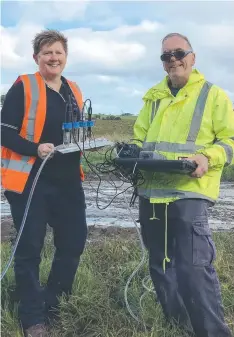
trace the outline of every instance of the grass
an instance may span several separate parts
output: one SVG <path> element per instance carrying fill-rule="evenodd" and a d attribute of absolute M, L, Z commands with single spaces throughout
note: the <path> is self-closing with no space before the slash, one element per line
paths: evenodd
<path fill-rule="evenodd" d="M 230 166 L 229 166 L 225 168 L 224 169 L 222 177 L 222 181 L 234 181 L 234 165 Z"/>
<path fill-rule="evenodd" d="M 95 138 L 102 137 L 106 138 L 111 141 L 116 142 L 128 142 L 133 136 L 133 132 L 134 118 L 123 117 L 125 118 L 122 120 L 102 120 L 96 119 L 95 125 L 93 129 L 93 133 Z M 94 165 L 98 163 L 102 163 L 104 160 L 104 155 L 106 151 L 106 147 L 105 149 L 101 149 L 96 152 L 86 152 L 86 156 L 90 162 Z M 85 174 L 89 173 L 91 170 L 84 157 L 82 160 L 82 164 Z"/>
<path fill-rule="evenodd" d="M 135 122 L 137 118 L 137 116 L 135 115 L 131 115 L 133 116 L 121 116 L 121 119 L 126 120 L 133 120 Z"/>
<path fill-rule="evenodd" d="M 136 119 L 126 118 L 122 120 L 96 120 L 95 123 L 93 130 L 95 137 L 105 136 L 106 137 L 110 139 L 117 140 L 129 140 L 133 135 L 133 127 L 135 120 Z"/>
<path fill-rule="evenodd" d="M 124 288 L 128 278 L 140 261 L 140 250 L 138 241 L 116 238 L 116 240 L 104 239 L 98 243 L 88 244 L 75 280 L 73 294 L 68 301 L 61 297 L 60 323 L 51 330 L 51 337 L 176 337 L 186 337 L 187 335 L 176 327 L 169 327 L 164 320 L 160 306 L 155 301 L 153 293 L 146 293 L 142 305 L 143 310 L 140 312 L 139 299 L 142 294 L 141 280 L 147 273 L 147 267 L 140 271 L 139 277 L 135 278 L 129 291 L 129 300 L 135 315 L 141 314 L 147 325 L 151 326 L 151 331 L 145 332 L 129 314 L 124 303 Z M 220 278 L 226 319 L 234 334 L 234 233 L 214 233 L 214 238 L 218 251 L 216 263 L 217 272 Z M 13 270 L 11 267 L 2 283 L 1 293 L 2 297 L 2 337 L 22 337 L 22 332 L 17 319 L 17 302 L 13 301 L 15 284 Z M 134 118 L 127 118 L 119 121 L 97 120 L 93 131 L 96 137 L 103 136 L 114 141 L 128 141 L 132 136 L 132 130 L 134 122 Z M 41 282 L 45 284 L 50 268 L 53 252 L 52 237 L 47 237 L 41 265 Z M 5 243 L 1 245 L 2 257 L 2 266 L 4 266 L 10 254 L 10 245 Z M 234 181 L 234 166 L 224 169 L 223 180 Z M 105 151 L 98 151 L 101 153 L 89 153 L 89 159 L 93 164 L 104 160 L 101 154 Z M 86 173 L 90 171 L 84 159 L 83 166 Z"/>
<path fill-rule="evenodd" d="M 129 277 L 140 261 L 141 252 L 138 240 L 121 238 L 104 239 L 98 242 L 88 243 L 85 251 L 74 283 L 73 294 L 68 300 L 61 298 L 61 304 L 59 322 L 52 328 L 50 337 L 165 337 L 186 337 L 187 335 L 177 327 L 169 327 L 164 320 L 160 306 L 156 302 L 153 293 L 147 292 L 142 303 L 142 310 L 140 312 L 139 299 L 143 291 L 141 280 L 148 273 L 146 264 L 134 279 L 129 290 L 129 302 L 134 313 L 143 317 L 147 325 L 152 328 L 146 332 L 129 314 L 124 303 L 124 288 Z M 234 249 L 234 233 L 214 233 L 217 250 L 216 268 L 220 279 L 226 320 L 234 334 Z M 12 303 L 11 299 L 15 285 L 12 267 L 2 282 L 2 337 L 18 337 L 22 336 L 20 327 L 17 320 L 17 303 Z M 43 284 L 46 282 L 52 258 L 53 249 L 52 239 L 49 234 L 46 240 L 41 267 L 41 280 Z M 3 265 L 10 253 L 9 244 L 2 244 L 2 257 Z"/>
<path fill-rule="evenodd" d="M 95 120 L 103 119 L 104 121 L 106 118 L 113 117 L 111 118 L 116 117 L 118 118 L 119 116 L 121 119 L 122 120 L 133 120 L 135 121 L 137 117 L 137 115 L 126 115 L 128 116 L 124 115 L 125 116 L 121 115 L 114 115 L 110 114 L 112 115 L 100 114 L 94 114 L 94 116 L 93 116 Z"/>

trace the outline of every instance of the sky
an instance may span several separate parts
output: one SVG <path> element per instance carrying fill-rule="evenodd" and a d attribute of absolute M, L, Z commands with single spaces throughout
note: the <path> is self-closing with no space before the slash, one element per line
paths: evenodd
<path fill-rule="evenodd" d="M 46 28 L 56 29 L 62 31 L 68 39 L 68 60 L 63 75 L 69 79 L 77 82 L 81 89 L 85 98 L 91 98 L 93 105 L 93 113 L 117 114 L 126 113 L 138 114 L 143 105 L 142 97 L 148 89 L 162 80 L 166 75 L 160 60 L 161 42 L 165 35 L 172 32 L 178 32 L 188 37 L 196 54 L 196 61 L 195 68 L 205 75 L 206 79 L 224 89 L 234 103 L 234 1 L 142 1 L 84 1 L 80 0 L 68 1 L 3 1 L 1 3 L 1 94 L 6 93 L 18 75 L 25 73 L 35 73 L 38 69 L 32 57 L 33 52 L 31 42 L 35 34 Z"/>

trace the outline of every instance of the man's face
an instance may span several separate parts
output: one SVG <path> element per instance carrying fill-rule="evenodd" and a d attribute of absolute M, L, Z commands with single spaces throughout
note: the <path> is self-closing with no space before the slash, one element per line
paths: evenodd
<path fill-rule="evenodd" d="M 189 78 L 191 71 L 192 73 L 192 68 L 195 63 L 195 53 L 190 53 L 183 58 L 178 60 L 175 56 L 169 57 L 169 60 L 163 62 L 164 70 L 168 73 L 170 80 L 171 78 L 172 85 L 181 85 L 179 84 L 185 85 Z M 188 44 L 186 40 L 178 36 L 173 36 L 164 41 L 162 48 L 162 53 L 168 53 L 176 51 L 188 51 L 192 49 Z"/>

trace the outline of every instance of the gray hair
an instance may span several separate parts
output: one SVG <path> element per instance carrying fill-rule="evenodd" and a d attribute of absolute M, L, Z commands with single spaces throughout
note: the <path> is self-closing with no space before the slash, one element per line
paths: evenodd
<path fill-rule="evenodd" d="M 193 50 L 192 46 L 188 38 L 185 36 L 179 33 L 172 33 L 168 34 L 163 38 L 162 43 L 163 44 L 167 39 L 172 37 L 175 36 L 179 37 L 186 41 L 189 46 L 191 49 L 192 50 Z"/>
<path fill-rule="evenodd" d="M 48 29 L 43 31 L 42 31 L 36 35 L 32 42 L 33 46 L 34 55 L 37 55 L 40 51 L 43 46 L 47 44 L 51 45 L 52 44 L 56 42 L 61 42 L 66 53 L 67 55 L 68 49 L 67 42 L 67 38 L 60 32 L 56 30 Z"/>

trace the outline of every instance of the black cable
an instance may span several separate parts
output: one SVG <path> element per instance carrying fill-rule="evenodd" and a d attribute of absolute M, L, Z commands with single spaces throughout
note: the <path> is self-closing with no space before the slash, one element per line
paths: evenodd
<path fill-rule="evenodd" d="M 74 128 L 72 128 L 72 133 L 73 139 L 76 144 L 82 153 L 83 156 L 86 161 L 87 164 L 91 171 L 98 177 L 99 181 L 99 186 L 101 182 L 101 178 L 99 174 L 93 169 L 94 165 L 90 162 L 86 156 L 85 150 L 84 147 L 84 131 L 85 129 L 83 124 L 83 142 L 82 140 L 83 146 L 83 152 L 81 149 L 75 137 L 74 132 Z M 86 104 L 87 101 L 89 101 L 91 105 L 91 101 L 92 100 L 88 99 L 84 102 L 83 107 L 81 113 L 82 118 L 82 122 L 84 122 L 84 111 Z"/>
<path fill-rule="evenodd" d="M 83 105 L 81 113 L 81 120 L 83 123 L 83 138 L 82 136 L 83 151 L 75 138 L 75 131 L 72 127 L 72 136 L 74 141 L 80 150 L 90 170 L 98 179 L 98 185 L 96 191 L 90 183 L 91 188 L 96 192 L 96 204 L 99 209 L 103 210 L 110 206 L 110 204 L 114 201 L 116 197 L 124 193 L 131 188 L 134 188 L 134 190 L 144 182 L 144 179 L 140 171 L 136 170 L 133 174 L 126 171 L 121 167 L 115 164 L 113 154 L 115 150 L 117 153 L 117 146 L 119 146 L 119 143 L 115 144 L 114 146 L 109 148 L 103 153 L 94 148 L 95 152 L 99 153 L 100 156 L 104 157 L 104 161 L 94 164 L 88 158 L 90 154 L 89 152 L 87 156 L 84 146 L 85 140 L 84 112 L 85 109 L 89 111 L 89 119 L 91 122 L 92 112 L 92 103 L 90 99 L 86 99 Z M 110 184 L 115 190 L 114 196 L 111 200 L 106 206 L 102 207 L 99 204 L 99 194 L 102 195 L 109 196 L 109 194 L 101 192 L 101 185 L 103 181 L 102 176 L 103 174 L 108 175 L 108 180 L 106 180 L 107 184 Z M 131 185 L 117 194 L 118 189 L 122 187 L 124 183 L 128 183 Z M 117 186 L 113 179 L 113 177 L 119 181 L 121 181 L 121 186 Z M 90 135 L 93 137 L 95 145 L 95 138 L 93 133 L 91 130 Z M 89 102 L 89 108 L 85 105 Z M 91 139 L 91 137 L 88 138 Z"/>
<path fill-rule="evenodd" d="M 106 167 L 104 173 L 110 173 L 110 172 L 114 174 L 114 176 L 126 183 L 130 183 L 130 186 L 118 193 L 115 193 L 114 197 L 111 200 L 106 206 L 102 207 L 100 206 L 98 201 L 99 199 L 99 194 L 103 194 L 100 192 L 100 188 L 102 181 L 102 179 L 99 173 L 103 173 L 103 170 L 100 170 L 99 165 L 103 165 L 106 163 L 99 163 L 95 165 L 90 162 L 87 158 L 85 153 L 83 153 L 84 158 L 91 171 L 97 176 L 99 180 L 98 185 L 96 192 L 96 203 L 97 207 L 101 210 L 103 210 L 110 206 L 110 204 L 114 201 L 116 197 L 124 193 L 131 188 L 135 188 L 141 185 L 144 181 L 143 180 L 140 184 L 139 182 L 140 178 L 143 178 L 141 174 L 139 176 L 139 172 L 137 172 L 137 176 L 135 175 L 131 176 L 130 174 L 128 178 L 122 173 L 121 175 L 118 171 L 122 169 L 116 165 L 115 166 L 117 166 L 108 171 Z M 112 166 L 113 166 L 113 160 L 108 160 L 108 164 Z M 106 155 L 110 151 L 109 149 L 106 151 Z M 111 151 L 112 153 L 115 147 L 113 147 Z M 136 185 L 135 181 L 139 181 Z M 122 179 L 125 178 L 124 180 Z"/>

